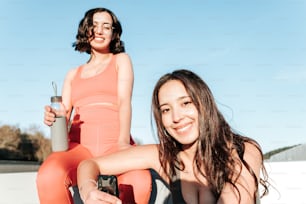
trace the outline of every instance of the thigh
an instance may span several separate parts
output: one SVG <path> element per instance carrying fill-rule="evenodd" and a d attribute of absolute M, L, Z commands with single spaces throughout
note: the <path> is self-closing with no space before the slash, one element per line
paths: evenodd
<path fill-rule="evenodd" d="M 80 162 L 86 159 L 92 158 L 91 154 L 86 148 L 81 145 L 77 143 L 71 143 L 69 144 L 69 148 L 67 151 L 59 152 L 52 152 L 42 164 L 40 168 L 38 173 L 39 177 L 52 178 L 61 178 L 66 180 L 65 183 L 69 182 L 69 185 L 73 185 L 76 184 L 76 171 L 78 166 Z"/>
<path fill-rule="evenodd" d="M 119 194 L 120 198 L 124 201 L 123 203 L 130 201 L 136 201 L 136 203 L 149 203 L 151 193 L 152 183 L 151 175 L 149 170 L 133 170 L 135 171 L 130 171 L 125 173 L 118 176 Z"/>

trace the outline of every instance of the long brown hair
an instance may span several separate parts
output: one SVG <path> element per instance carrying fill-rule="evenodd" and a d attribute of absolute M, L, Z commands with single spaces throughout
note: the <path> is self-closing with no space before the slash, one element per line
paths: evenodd
<path fill-rule="evenodd" d="M 93 25 L 93 17 L 95 13 L 103 12 L 107 12 L 111 16 L 113 23 L 112 25 L 113 29 L 113 38 L 110 44 L 110 52 L 114 54 L 125 52 L 124 44 L 122 40 L 120 39 L 122 32 L 122 28 L 120 22 L 114 13 L 108 9 L 104 8 L 95 8 L 87 11 L 84 16 L 82 20 L 80 21 L 78 29 L 78 32 L 76 36 L 76 42 L 73 43 L 73 47 L 75 47 L 75 50 L 81 52 L 85 52 L 88 54 L 92 53 L 91 52 L 91 46 L 89 42 L 89 40 L 92 36 L 94 32 L 93 31 L 94 26 Z"/>
<path fill-rule="evenodd" d="M 176 80 L 181 82 L 184 86 L 188 94 L 192 100 L 199 113 L 199 140 L 194 161 L 194 166 L 208 181 L 212 192 L 217 200 L 218 199 L 225 184 L 229 183 L 237 190 L 240 196 L 238 188 L 235 184 L 236 174 L 234 176 L 235 166 L 239 165 L 240 167 L 245 166 L 253 177 L 257 188 L 259 183 L 263 184 L 264 190 L 263 196 L 268 190 L 267 183 L 267 174 L 264 166 L 262 163 L 262 171 L 264 175 L 259 181 L 251 168 L 243 158 L 245 148 L 243 143 L 248 142 L 254 145 L 262 153 L 259 145 L 255 140 L 238 134 L 234 132 L 226 121 L 221 113 L 218 109 L 211 91 L 205 82 L 199 76 L 192 72 L 187 70 L 177 70 L 161 77 L 154 88 L 152 100 L 152 111 L 155 119 L 158 137 L 160 141 L 159 156 L 160 161 L 164 170 L 170 179 L 176 174 L 175 167 L 184 171 L 184 165 L 177 156 L 182 149 L 181 144 L 168 134 L 162 123 L 161 114 L 159 107 L 159 103 L 158 96 L 160 88 L 167 82 L 171 80 Z M 232 158 L 233 149 L 239 154 L 239 160 Z M 258 188 L 254 193 L 254 199 L 256 199 L 256 195 Z"/>

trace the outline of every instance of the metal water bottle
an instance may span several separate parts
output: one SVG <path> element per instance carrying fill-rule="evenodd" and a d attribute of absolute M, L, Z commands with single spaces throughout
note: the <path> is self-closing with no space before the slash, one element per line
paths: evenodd
<path fill-rule="evenodd" d="M 56 85 L 53 81 L 52 84 L 56 95 L 51 97 L 51 105 L 52 111 L 55 115 L 55 120 L 52 125 L 51 128 L 51 135 L 52 151 L 55 152 L 62 151 L 66 151 L 68 148 L 68 131 L 67 127 L 66 110 L 64 105 L 62 102 L 62 98 L 61 96 L 57 96 L 57 90 Z"/>

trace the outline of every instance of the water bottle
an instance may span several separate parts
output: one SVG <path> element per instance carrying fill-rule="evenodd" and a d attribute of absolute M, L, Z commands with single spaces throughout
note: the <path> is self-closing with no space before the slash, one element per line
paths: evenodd
<path fill-rule="evenodd" d="M 66 151 L 68 148 L 68 135 L 66 114 L 66 110 L 64 105 L 62 102 L 62 97 L 57 95 L 56 83 L 52 82 L 53 87 L 56 95 L 51 97 L 51 105 L 52 111 L 55 115 L 55 120 L 51 126 L 51 138 L 52 150 L 53 152 Z"/>

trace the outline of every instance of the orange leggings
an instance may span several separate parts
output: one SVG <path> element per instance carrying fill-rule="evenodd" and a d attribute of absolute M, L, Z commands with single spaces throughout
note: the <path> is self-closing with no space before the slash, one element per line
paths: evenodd
<path fill-rule="evenodd" d="M 77 168 L 79 163 L 83 160 L 88 159 L 93 157 L 91 153 L 83 146 L 77 143 L 70 143 L 69 150 L 65 152 L 53 152 L 43 163 L 38 172 L 36 181 L 40 204 L 73 204 L 73 199 L 69 189 L 69 187 L 77 185 Z M 151 175 L 149 170 L 138 170 L 136 171 L 132 171 L 118 176 L 118 180 L 119 190 L 123 197 L 128 197 L 126 193 L 131 192 L 130 189 L 125 190 L 125 187 L 132 185 L 134 194 L 129 196 L 134 196 L 135 200 L 137 204 L 146 204 L 149 202 L 151 191 Z M 129 200 L 132 198 L 126 198 Z"/>

